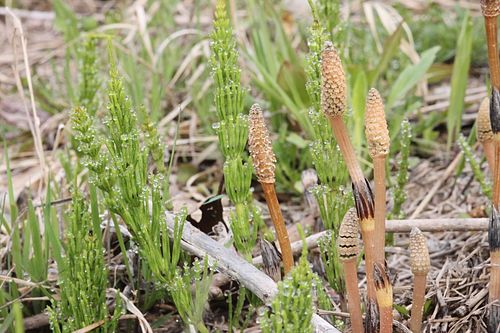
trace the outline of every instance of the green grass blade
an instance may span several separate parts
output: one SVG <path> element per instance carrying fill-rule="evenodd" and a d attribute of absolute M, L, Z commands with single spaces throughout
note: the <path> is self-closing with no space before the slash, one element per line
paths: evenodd
<path fill-rule="evenodd" d="M 17 301 L 13 303 L 12 311 L 14 314 L 14 321 L 15 333 L 23 333 L 25 332 L 24 327 L 23 316 L 20 302 L 18 301 Z"/>
<path fill-rule="evenodd" d="M 464 108 L 464 101 L 468 78 L 470 64 L 471 60 L 472 42 L 472 36 L 473 26 L 471 18 L 467 13 L 463 20 L 461 29 L 457 44 L 457 51 L 453 67 L 451 83 L 451 91 L 450 102 L 447 114 L 447 127 L 448 131 L 447 142 L 447 148 L 450 149 L 452 144 L 457 139 L 461 129 L 462 115 Z"/>
<path fill-rule="evenodd" d="M 51 205 L 52 198 L 51 197 L 51 191 L 50 178 L 47 187 L 46 196 L 45 198 L 46 202 L 44 206 L 44 221 L 47 244 L 47 252 L 51 251 L 54 258 L 59 267 L 64 267 L 64 262 L 62 259 L 62 251 L 63 247 L 61 242 L 59 238 L 58 227 L 58 222 L 55 215 L 52 211 L 53 207 Z"/>
<path fill-rule="evenodd" d="M 8 187 L 8 195 L 10 212 L 11 222 L 11 227 L 12 227 L 16 220 L 18 216 L 18 211 L 16 203 L 15 198 L 12 179 L 12 174 L 10 166 L 10 162 L 8 154 L 8 150 L 6 141 L 4 141 L 4 154 L 6 166 L 7 181 Z"/>
<path fill-rule="evenodd" d="M 429 49 L 422 53 L 420 62 L 416 64 L 406 67 L 393 84 L 386 104 L 386 109 L 390 110 L 393 105 L 401 98 L 421 80 L 424 76 L 432 64 L 440 47 L 436 46 Z"/>
<path fill-rule="evenodd" d="M 31 198 L 28 202 L 28 228 L 30 231 L 32 243 L 32 248 L 33 254 L 28 267 L 26 268 L 30 271 L 31 278 L 38 282 L 39 282 L 45 279 L 44 271 L 43 267 L 47 265 L 44 254 L 42 244 L 42 237 L 39 224 L 33 204 Z"/>
<path fill-rule="evenodd" d="M 369 76 L 369 85 L 373 86 L 378 79 L 380 75 L 385 72 L 388 66 L 390 61 L 396 54 L 399 49 L 401 39 L 403 35 L 403 29 L 401 23 L 396 30 L 385 40 L 381 57 L 377 65 L 373 71 Z"/>
<path fill-rule="evenodd" d="M 356 151 L 360 152 L 363 140 L 364 134 L 364 116 L 365 112 L 366 96 L 368 89 L 368 84 L 365 72 L 364 71 L 360 71 L 356 78 L 352 94 L 352 102 L 353 116 L 354 128 L 353 143 Z"/>

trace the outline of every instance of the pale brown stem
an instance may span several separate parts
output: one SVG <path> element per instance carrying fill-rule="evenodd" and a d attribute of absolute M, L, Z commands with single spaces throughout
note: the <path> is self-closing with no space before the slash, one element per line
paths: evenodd
<path fill-rule="evenodd" d="M 352 330 L 353 333 L 363 333 L 364 331 L 363 323 L 362 319 L 361 306 L 360 294 L 358 286 L 357 271 L 357 267 L 356 258 L 352 258 L 347 260 L 342 261 L 344 271 L 346 279 L 345 278 L 348 303 L 348 309 L 350 314 Z"/>
<path fill-rule="evenodd" d="M 385 256 L 384 254 L 385 238 L 385 226 L 386 204 L 385 168 L 385 157 L 375 157 L 373 160 L 374 167 L 375 197 L 375 254 L 375 261 L 383 264 Z"/>
<path fill-rule="evenodd" d="M 368 220 L 360 222 L 363 241 L 364 242 L 365 258 L 365 264 L 367 283 L 367 293 L 369 299 L 376 300 L 373 270 L 374 264 L 374 260 L 375 240 L 374 227 L 375 223 L 373 219 Z"/>
<path fill-rule="evenodd" d="M 272 221 L 274 225 L 280 247 L 284 265 L 285 274 L 289 272 L 293 267 L 294 264 L 290 241 L 277 197 L 275 189 L 274 183 L 261 183 L 266 201 L 268 206 Z"/>
<path fill-rule="evenodd" d="M 393 319 L 392 304 L 391 302 L 391 306 L 380 306 L 379 304 L 380 320 L 380 333 L 392 333 L 393 331 Z"/>
<path fill-rule="evenodd" d="M 497 209 L 499 208 L 500 200 L 500 133 L 494 135 L 495 160 L 494 166 L 493 181 L 494 186 L 493 187 L 493 192 L 492 201 L 495 208 Z"/>
<path fill-rule="evenodd" d="M 410 324 L 410 328 L 413 333 L 420 333 L 421 331 L 422 324 L 423 308 L 425 300 L 427 274 L 414 274 L 414 280 L 413 297 L 411 315 Z"/>
<path fill-rule="evenodd" d="M 495 151 L 494 142 L 491 140 L 487 141 L 484 141 L 482 144 L 484 153 L 486 157 L 487 161 L 491 173 L 492 175 L 495 170 Z"/>
<path fill-rule="evenodd" d="M 485 25 L 487 41 L 488 51 L 488 60 L 490 69 L 491 83 L 496 89 L 500 89 L 500 62 L 498 54 L 497 45 L 497 16 L 489 16 L 485 18 Z"/>
<path fill-rule="evenodd" d="M 350 140 L 348 136 L 348 132 L 342 119 L 339 115 L 336 117 L 329 117 L 330 122 L 333 132 L 335 138 L 343 156 L 346 166 L 351 178 L 352 183 L 364 182 L 364 176 L 360 167 L 357 160 L 354 149 Z"/>

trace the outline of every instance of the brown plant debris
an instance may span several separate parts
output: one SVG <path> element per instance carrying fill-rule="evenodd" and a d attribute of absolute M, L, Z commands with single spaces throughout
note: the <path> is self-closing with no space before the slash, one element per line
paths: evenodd
<path fill-rule="evenodd" d="M 260 243 L 260 247 L 262 255 L 263 265 L 263 269 L 265 273 L 269 276 L 276 282 L 281 281 L 281 270 L 280 265 L 282 258 L 280 253 L 276 247 L 276 245 L 262 238 L 259 243 Z"/>

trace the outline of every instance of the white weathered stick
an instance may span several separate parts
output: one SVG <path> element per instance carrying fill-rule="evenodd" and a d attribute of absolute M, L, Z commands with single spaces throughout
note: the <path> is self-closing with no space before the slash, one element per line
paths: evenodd
<path fill-rule="evenodd" d="M 207 255 L 210 262 L 215 262 L 218 269 L 232 278 L 239 281 L 243 285 L 261 299 L 264 303 L 269 304 L 277 292 L 277 288 L 276 284 L 271 278 L 244 259 L 233 250 L 225 247 L 197 229 L 187 222 L 184 226 L 181 246 L 187 251 L 197 256 L 203 257 Z M 316 332 L 340 333 L 341 332 L 317 315 L 313 315 L 312 322 Z M 172 233 L 175 225 L 173 221 L 167 214 L 167 225 Z"/>

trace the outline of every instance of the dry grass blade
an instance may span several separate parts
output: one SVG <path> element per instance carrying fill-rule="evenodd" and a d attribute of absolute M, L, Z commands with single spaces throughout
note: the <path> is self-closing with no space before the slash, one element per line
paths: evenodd
<path fill-rule="evenodd" d="M 21 99 L 23 101 L 24 107 L 29 123 L 30 130 L 32 134 L 38 159 L 39 159 L 41 171 L 45 176 L 44 178 L 48 177 L 46 167 L 46 161 L 44 153 L 42 137 L 40 127 L 40 120 L 37 113 L 35 102 L 34 93 L 31 75 L 31 69 L 29 63 L 26 39 L 21 21 L 9 8 L 6 8 L 7 12 L 11 17 L 15 29 L 19 34 L 19 39 L 20 37 L 24 65 L 26 73 L 26 78 L 30 95 L 31 108 L 32 114 L 31 112 L 32 120 L 29 113 L 27 104 L 24 97 L 24 91 L 17 66 L 18 61 L 17 56 L 17 51 L 15 39 L 12 40 L 14 53 L 16 59 L 14 67 L 14 75 L 16 79 L 17 88 Z M 40 183 L 40 192 L 42 188 Z"/>

